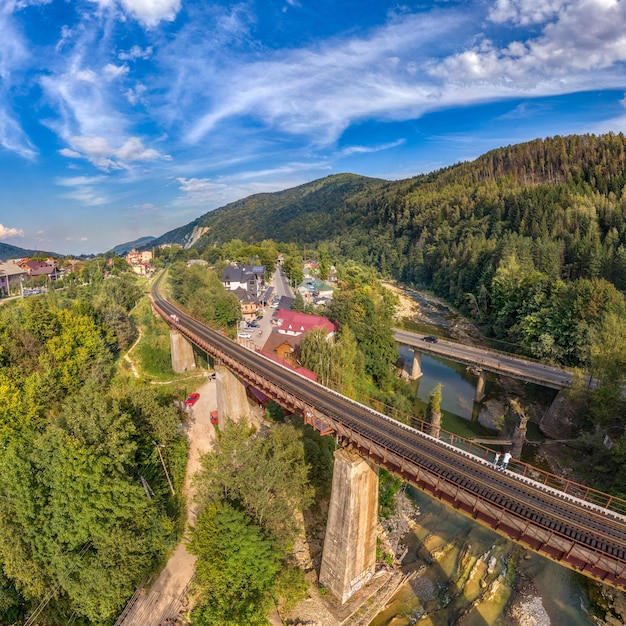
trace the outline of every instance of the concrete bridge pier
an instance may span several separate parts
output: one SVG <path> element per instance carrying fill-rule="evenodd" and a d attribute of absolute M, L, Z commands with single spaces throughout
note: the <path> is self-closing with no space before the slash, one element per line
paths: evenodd
<path fill-rule="evenodd" d="M 343 604 L 374 575 L 376 557 L 376 536 L 378 505 L 378 468 L 355 451 L 344 448 L 335 452 L 335 457 L 331 497 L 319 579 L 322 585 Z"/>
<path fill-rule="evenodd" d="M 480 402 L 485 396 L 486 371 L 481 369 L 482 370 L 478 370 L 479 374 L 474 397 L 474 402 Z"/>
<path fill-rule="evenodd" d="M 181 333 L 174 329 L 170 329 L 170 337 L 171 357 L 172 367 L 175 373 L 180 373 L 195 369 L 195 359 L 192 345 Z"/>
<path fill-rule="evenodd" d="M 412 381 L 413 380 L 420 378 L 423 374 L 421 367 L 421 358 L 422 354 L 416 349 L 412 350 L 413 356 L 411 370 L 409 377 Z"/>
<path fill-rule="evenodd" d="M 251 407 L 246 394 L 246 389 L 244 383 L 233 374 L 226 366 L 215 363 L 216 383 L 217 407 L 221 423 L 222 417 L 227 418 L 234 422 L 240 422 L 242 419 L 250 421 L 251 413 Z"/>

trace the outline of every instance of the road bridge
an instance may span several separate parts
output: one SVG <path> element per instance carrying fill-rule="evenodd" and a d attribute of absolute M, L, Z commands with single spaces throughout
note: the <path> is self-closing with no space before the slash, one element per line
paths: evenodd
<path fill-rule="evenodd" d="M 621 589 L 626 589 L 626 502 L 514 460 L 506 471 L 493 467 L 493 451 L 442 431 L 437 439 L 426 432 L 427 426 L 419 430 L 406 425 L 289 370 L 209 328 L 164 298 L 153 296 L 153 307 L 167 323 L 213 359 L 287 409 L 302 416 L 303 420 L 325 435 L 331 435 L 377 465 L 386 469 L 499 534 L 585 575 Z"/>
<path fill-rule="evenodd" d="M 496 351 L 485 348 L 457 343 L 449 340 L 439 339 L 435 342 L 429 341 L 430 336 L 397 329 L 394 332 L 394 338 L 397 343 L 407 346 L 413 351 L 413 360 L 410 377 L 417 378 L 421 375 L 421 354 L 424 353 L 458 362 L 472 367 L 479 377 L 474 401 L 480 401 L 484 395 L 486 373 L 490 372 L 560 390 L 570 388 L 572 384 L 573 372 L 510 354 Z"/>

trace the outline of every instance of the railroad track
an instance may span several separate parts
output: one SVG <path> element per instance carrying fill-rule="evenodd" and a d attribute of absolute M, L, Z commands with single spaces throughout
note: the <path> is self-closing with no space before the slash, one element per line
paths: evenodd
<path fill-rule="evenodd" d="M 380 464 L 503 535 L 522 543 L 572 568 L 620 588 L 626 588 L 626 517 L 509 471 L 498 470 L 485 460 L 440 441 L 328 389 L 238 344 L 209 328 L 153 292 L 153 304 L 166 321 L 194 343 L 279 402 L 300 412 L 308 422 L 334 433 L 338 438 L 351 443 Z"/>

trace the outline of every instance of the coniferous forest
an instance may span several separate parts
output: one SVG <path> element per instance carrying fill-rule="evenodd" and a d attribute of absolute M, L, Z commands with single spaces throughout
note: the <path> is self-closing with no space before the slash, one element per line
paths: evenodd
<path fill-rule="evenodd" d="M 332 258 L 354 259 L 410 286 L 430 289 L 481 324 L 486 334 L 508 342 L 519 352 L 556 363 L 590 368 L 594 343 L 623 317 L 625 311 L 626 261 L 626 136 L 610 134 L 557 137 L 496 149 L 469 163 L 464 163 L 412 179 L 390 182 L 344 174 L 330 177 L 275 194 L 258 194 L 219 209 L 155 241 L 182 240 L 194 225 L 209 229 L 193 246 L 200 253 L 210 255 L 213 246 L 236 238 L 246 243 L 268 239 L 313 247 L 324 242 Z"/>

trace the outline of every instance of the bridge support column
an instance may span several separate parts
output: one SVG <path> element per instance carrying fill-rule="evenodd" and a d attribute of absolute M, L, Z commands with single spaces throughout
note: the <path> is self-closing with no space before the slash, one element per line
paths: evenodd
<path fill-rule="evenodd" d="M 340 448 L 335 454 L 332 489 L 320 574 L 320 583 L 335 597 L 343 603 L 349 598 L 370 579 L 374 572 L 376 557 L 376 537 L 378 502 L 378 468 L 354 451 Z"/>
<path fill-rule="evenodd" d="M 217 406 L 219 415 L 221 420 L 222 416 L 229 419 L 234 422 L 238 422 L 242 420 L 249 420 L 251 416 L 251 407 L 247 397 L 245 385 L 225 366 L 215 363 Z"/>
<path fill-rule="evenodd" d="M 480 402 L 485 396 L 486 372 L 485 370 L 480 370 L 479 377 L 477 382 L 475 394 L 474 398 L 474 402 Z"/>
<path fill-rule="evenodd" d="M 421 367 L 421 353 L 417 350 L 412 350 L 413 356 L 411 370 L 409 378 L 413 380 L 420 378 L 423 374 Z"/>
<path fill-rule="evenodd" d="M 195 369 L 195 359 L 192 344 L 182 335 L 177 330 L 171 329 L 170 334 L 171 360 L 174 372 L 179 373 Z"/>

